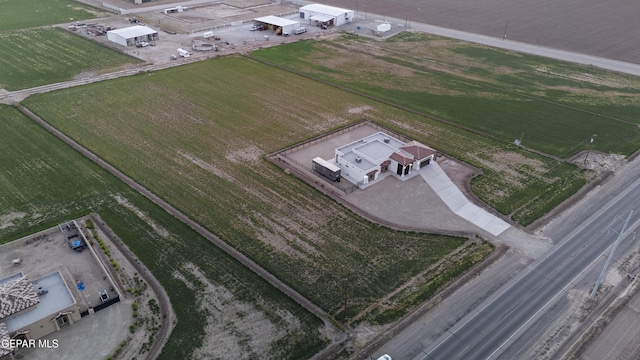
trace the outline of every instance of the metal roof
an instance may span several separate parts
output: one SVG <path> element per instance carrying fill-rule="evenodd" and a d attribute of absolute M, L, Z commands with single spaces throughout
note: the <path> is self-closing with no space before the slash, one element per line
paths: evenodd
<path fill-rule="evenodd" d="M 255 21 L 274 25 L 283 27 L 293 25 L 300 24 L 299 22 L 271 15 L 267 16 L 266 16 L 258 18 L 254 18 L 253 21 Z"/>
<path fill-rule="evenodd" d="M 119 29 L 107 31 L 110 33 L 116 34 L 126 39 L 130 39 L 132 38 L 144 36 L 157 33 L 158 32 L 146 26 L 138 25 L 133 26 Z"/>
<path fill-rule="evenodd" d="M 335 18 L 334 16 L 326 15 L 313 15 L 308 18 L 311 20 L 323 22 L 327 22 L 334 19 Z"/>
<path fill-rule="evenodd" d="M 310 4 L 304 6 L 299 9 L 302 11 L 308 11 L 328 15 L 335 16 L 333 17 L 342 15 L 346 13 L 353 12 L 353 10 L 349 10 L 341 8 L 335 7 L 319 4 Z"/>

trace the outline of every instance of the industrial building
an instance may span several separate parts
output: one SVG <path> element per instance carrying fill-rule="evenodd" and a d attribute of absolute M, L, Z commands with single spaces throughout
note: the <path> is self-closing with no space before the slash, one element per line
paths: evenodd
<path fill-rule="evenodd" d="M 140 25 L 137 25 L 120 29 L 107 31 L 107 38 L 111 41 L 119 44 L 123 46 L 133 46 L 141 42 L 145 42 L 158 40 L 158 32 L 148 27 Z"/>
<path fill-rule="evenodd" d="M 254 18 L 253 21 L 254 26 L 256 26 L 264 30 L 270 30 L 275 31 L 277 35 L 288 34 L 293 34 L 296 29 L 300 28 L 300 22 L 279 17 L 270 15 L 258 18 Z"/>
<path fill-rule="evenodd" d="M 310 4 L 304 6 L 299 9 L 300 18 L 308 20 L 310 24 L 323 27 L 336 26 L 340 26 L 351 22 L 354 20 L 355 12 L 351 10 L 344 9 L 320 4 Z"/>
<path fill-rule="evenodd" d="M 412 170 L 418 170 L 433 161 L 436 153 L 434 149 L 415 141 L 405 143 L 383 132 L 378 132 L 369 136 L 336 149 L 335 154 L 335 164 L 340 167 L 342 177 L 358 185 L 362 186 L 379 179 L 380 175 L 389 172 L 401 178 L 411 174 Z"/>

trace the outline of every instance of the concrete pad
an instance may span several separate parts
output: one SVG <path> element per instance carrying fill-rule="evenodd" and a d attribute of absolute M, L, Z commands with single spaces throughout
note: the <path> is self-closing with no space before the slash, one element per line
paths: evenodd
<path fill-rule="evenodd" d="M 469 201 L 451 180 L 447 176 L 437 163 L 433 162 L 420 170 L 420 175 L 455 214 L 461 217 L 495 236 L 499 235 L 510 227 L 509 224 Z"/>
<path fill-rule="evenodd" d="M 452 211 L 456 212 L 456 213 L 462 209 L 469 204 L 468 200 L 460 191 L 456 189 L 455 195 L 451 196 L 443 196 L 442 198 Z M 447 191 L 451 191 L 450 189 Z"/>
<path fill-rule="evenodd" d="M 370 186 L 363 190 L 358 190 L 345 196 L 345 200 L 355 205 L 367 213 L 384 220 L 402 226 L 418 229 L 444 231 L 465 231 L 476 232 L 478 228 L 463 219 L 455 215 L 427 184 L 424 180 L 417 176 L 402 182 L 397 177 L 389 176 L 383 180 Z"/>
<path fill-rule="evenodd" d="M 128 328 L 135 320 L 132 316 L 131 300 L 124 300 L 91 315 L 86 316 L 74 324 L 63 327 L 60 331 L 49 334 L 41 339 L 43 344 L 37 343 L 36 347 L 16 350 L 16 359 L 40 360 L 55 359 L 76 360 L 97 359 L 104 359 L 108 356 L 113 354 L 121 342 L 126 340 L 130 334 Z M 48 339 L 49 346 L 43 345 Z"/>

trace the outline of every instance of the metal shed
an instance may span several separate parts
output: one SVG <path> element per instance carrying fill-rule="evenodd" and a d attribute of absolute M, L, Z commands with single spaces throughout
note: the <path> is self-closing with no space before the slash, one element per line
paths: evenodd
<path fill-rule="evenodd" d="M 125 46 L 132 46 L 139 42 L 146 41 L 153 41 L 158 40 L 158 32 L 148 27 L 140 25 L 135 25 L 137 26 L 133 26 L 115 30 L 107 31 L 107 38 L 111 41 L 119 44 Z"/>
<path fill-rule="evenodd" d="M 300 27 L 300 23 L 299 22 L 288 19 L 270 15 L 265 17 L 255 18 L 253 20 L 254 25 L 264 25 L 267 29 L 275 31 L 278 35 L 285 34 L 293 34 L 294 30 Z"/>
<path fill-rule="evenodd" d="M 314 22 L 319 26 L 323 25 L 332 26 L 339 26 L 353 21 L 355 14 L 353 10 L 344 9 L 320 4 L 310 4 L 304 6 L 299 9 L 300 18 Z"/>

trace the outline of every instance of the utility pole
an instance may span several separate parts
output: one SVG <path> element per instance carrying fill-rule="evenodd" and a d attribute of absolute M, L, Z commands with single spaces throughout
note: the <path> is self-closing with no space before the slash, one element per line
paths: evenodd
<path fill-rule="evenodd" d="M 625 232 L 627 225 L 633 213 L 633 210 L 631 210 L 615 242 L 607 260 L 591 293 L 589 299 L 592 300 L 595 296 L 603 278 L 612 259 L 616 249 L 622 237 Z"/>
<path fill-rule="evenodd" d="M 521 145 L 521 141 L 523 137 L 524 133 L 525 132 L 523 132 L 520 137 L 520 138 L 515 140 L 514 143 L 516 146 L 520 146 Z"/>
<path fill-rule="evenodd" d="M 507 35 L 507 31 L 508 23 L 510 21 L 507 21 L 505 25 L 505 27 L 503 37 L 503 41 L 505 40 Z"/>
<path fill-rule="evenodd" d="M 584 165 L 586 165 L 588 156 L 589 154 L 594 140 L 593 137 L 590 140 L 589 147 L 588 145 L 588 150 L 585 157 L 583 164 Z"/>

